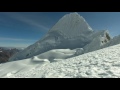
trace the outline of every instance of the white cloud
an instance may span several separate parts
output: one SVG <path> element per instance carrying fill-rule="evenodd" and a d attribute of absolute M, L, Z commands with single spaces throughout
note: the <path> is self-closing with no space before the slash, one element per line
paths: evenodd
<path fill-rule="evenodd" d="M 31 25 L 38 28 L 42 28 L 40 30 L 44 31 L 48 31 L 50 29 L 45 26 L 41 24 L 40 23 L 33 20 L 29 18 L 22 15 L 23 14 L 13 13 L 8 13 L 8 14 L 10 17 L 19 21 L 21 21 L 29 25 Z"/>
<path fill-rule="evenodd" d="M 31 19 L 30 19 L 23 17 L 22 18 L 21 16 L 17 18 L 17 20 L 27 23 L 27 24 L 35 26 L 45 30 L 49 30 L 50 29 L 36 22 Z"/>
<path fill-rule="evenodd" d="M 30 45 L 32 44 L 27 44 L 15 43 L 2 43 L 1 45 L 0 43 L 0 47 L 24 47 L 24 48 L 29 46 Z"/>
<path fill-rule="evenodd" d="M 7 47 L 26 47 L 36 42 L 36 40 L 26 39 L 22 39 L 14 38 L 10 38 L 0 37 L 0 46 Z"/>
<path fill-rule="evenodd" d="M 13 41 L 32 41 L 32 42 L 37 40 L 26 39 L 22 39 L 14 38 L 10 38 L 0 37 L 0 40 L 4 40 Z"/>

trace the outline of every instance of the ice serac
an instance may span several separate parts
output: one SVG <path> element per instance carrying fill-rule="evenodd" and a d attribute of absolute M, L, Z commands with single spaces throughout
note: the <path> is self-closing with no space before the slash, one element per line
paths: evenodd
<path fill-rule="evenodd" d="M 101 49 L 104 48 L 115 45 L 120 44 L 120 35 L 113 37 L 108 43 L 103 45 L 101 48 Z"/>
<path fill-rule="evenodd" d="M 108 30 L 100 30 L 102 31 L 97 31 L 93 33 L 88 37 L 91 38 L 92 41 L 90 43 L 83 47 L 84 49 L 84 53 L 90 52 L 93 51 L 100 49 L 102 48 L 100 47 L 102 47 L 108 43 L 110 43 L 108 42 L 112 39 L 111 38 L 109 34 Z"/>
<path fill-rule="evenodd" d="M 52 27 L 44 37 L 35 43 L 36 44 L 31 45 L 25 49 L 21 52 L 15 55 L 8 60 L 10 61 L 17 60 L 28 58 L 33 56 L 38 55 L 45 52 L 49 50 L 56 49 L 63 49 L 70 48 L 68 49 L 80 48 L 84 46 L 85 45 L 90 42 L 87 37 L 87 36 L 93 32 L 92 28 L 90 27 L 83 17 L 79 15 L 79 14 L 75 12 L 76 13 L 71 13 L 64 16 Z"/>

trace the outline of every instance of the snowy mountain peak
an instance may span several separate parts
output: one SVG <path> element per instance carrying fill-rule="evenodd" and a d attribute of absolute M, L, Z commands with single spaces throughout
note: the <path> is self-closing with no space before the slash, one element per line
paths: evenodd
<path fill-rule="evenodd" d="M 101 43 L 103 44 L 107 43 L 110 39 L 109 38 L 109 34 L 105 34 L 105 32 L 104 31 L 100 32 L 101 31 L 97 32 L 93 31 L 92 29 L 85 20 L 84 18 L 77 13 L 75 12 L 76 13 L 72 13 L 64 15 L 48 32 L 45 36 L 32 45 L 31 45 L 22 51 L 13 56 L 9 59 L 9 61 L 20 60 L 33 57 L 34 56 L 39 55 L 48 51 L 55 49 L 73 49 L 71 50 L 78 48 L 84 48 L 82 49 L 78 49 L 76 53 L 82 54 L 87 52 L 99 49 L 101 47 Z M 51 56 L 48 58 L 52 59 L 50 58 L 54 59 L 55 58 Z M 95 44 L 96 46 L 96 47 L 94 46 Z M 92 46 L 93 48 L 90 47 Z M 68 54 L 67 57 L 69 56 Z"/>
<path fill-rule="evenodd" d="M 79 14 L 75 12 L 76 13 L 72 13 L 64 15 L 49 31 L 50 32 L 54 32 L 52 31 L 57 32 L 58 32 L 65 36 L 66 37 L 73 37 L 80 36 L 82 34 L 87 34 L 93 32 L 92 28 L 90 27 L 83 17 L 79 15 Z"/>
<path fill-rule="evenodd" d="M 76 12 L 73 13 L 67 14 L 62 17 L 64 18 L 68 16 L 71 17 L 77 17 L 75 16 L 80 17 L 80 15 Z"/>

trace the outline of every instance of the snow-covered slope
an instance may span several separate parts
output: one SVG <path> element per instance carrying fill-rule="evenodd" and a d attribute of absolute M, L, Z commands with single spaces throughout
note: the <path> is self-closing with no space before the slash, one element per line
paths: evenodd
<path fill-rule="evenodd" d="M 4 64 L 0 64 L 0 77 L 3 78 L 39 78 L 86 78 L 84 77 L 91 78 L 109 78 L 120 77 L 120 44 L 116 45 L 102 49 L 95 51 L 91 52 L 81 55 L 71 58 L 64 60 L 63 60 L 56 62 L 51 63 L 46 61 L 41 63 L 37 62 L 31 61 L 31 59 L 27 59 L 18 61 L 9 62 Z"/>
<path fill-rule="evenodd" d="M 110 38 L 109 34 L 106 30 L 100 31 L 96 31 L 98 32 L 93 31 L 92 29 L 85 20 L 84 18 L 77 13 L 71 13 L 62 17 L 48 32 L 45 36 L 38 41 L 32 45 L 31 45 L 22 51 L 10 58 L 9 61 L 13 61 L 18 60 L 30 58 L 34 56 L 39 55 L 50 50 L 57 49 L 71 49 L 82 48 L 82 51 L 78 50 L 79 52 L 79 54 L 78 53 L 73 56 L 78 55 L 85 53 L 99 49 L 100 49 L 101 46 L 109 41 L 108 37 Z M 94 43 L 97 46 L 93 47 Z M 107 42 L 104 42 L 105 39 Z M 102 44 L 101 45 L 102 40 L 103 42 Z M 92 49 L 91 47 L 92 45 Z"/>

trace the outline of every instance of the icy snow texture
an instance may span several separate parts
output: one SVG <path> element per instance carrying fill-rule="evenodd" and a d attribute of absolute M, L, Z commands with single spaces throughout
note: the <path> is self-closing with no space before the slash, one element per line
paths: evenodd
<path fill-rule="evenodd" d="M 9 61 L 19 60 L 33 57 L 34 56 L 38 55 L 53 49 L 70 49 L 83 48 L 83 50 L 81 52 L 79 49 L 79 54 L 77 53 L 73 56 L 82 54 L 84 53 L 88 53 L 87 52 L 99 49 L 101 45 L 101 41 L 102 39 L 106 39 L 106 34 L 104 33 L 108 33 L 107 31 L 103 30 L 104 31 L 94 32 L 92 29 L 85 20 L 84 18 L 77 13 L 71 13 L 62 17 L 48 32 L 44 37 L 35 43 L 36 44 L 31 45 L 22 51 L 18 53 L 9 59 Z M 91 48 L 95 43 L 96 46 Z M 97 41 L 96 39 L 97 36 Z"/>
<path fill-rule="evenodd" d="M 36 63 L 30 59 L 28 59 L 17 61 L 9 62 L 4 64 L 0 64 L 0 77 L 3 78 L 120 78 L 120 44 L 116 45 L 102 49 L 95 51 L 91 52 L 81 55 L 71 58 L 52 63 L 48 62 L 38 63 L 38 62 Z"/>

